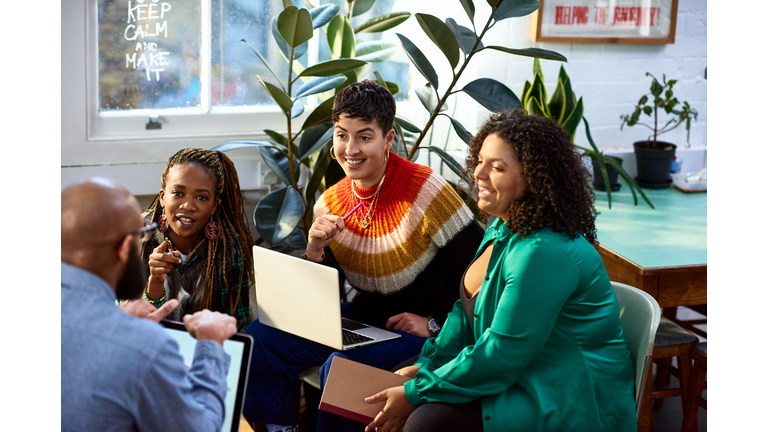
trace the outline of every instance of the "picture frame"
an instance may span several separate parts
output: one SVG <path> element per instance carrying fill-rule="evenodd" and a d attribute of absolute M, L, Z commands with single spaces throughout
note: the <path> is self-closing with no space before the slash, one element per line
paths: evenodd
<path fill-rule="evenodd" d="M 675 40 L 676 21 L 678 5 L 678 0 L 623 0 L 619 1 L 609 0 L 540 0 L 542 4 L 532 15 L 530 39 L 535 42 L 578 43 L 647 44 L 673 44 Z"/>

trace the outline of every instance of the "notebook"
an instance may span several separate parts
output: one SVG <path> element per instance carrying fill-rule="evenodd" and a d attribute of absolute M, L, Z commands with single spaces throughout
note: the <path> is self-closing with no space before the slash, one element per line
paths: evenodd
<path fill-rule="evenodd" d="M 255 282 L 259 319 L 261 323 L 339 350 L 347 350 L 401 337 L 398 334 L 341 317 L 338 271 L 334 268 L 254 245 L 253 254 Z M 345 337 L 355 339 L 344 344 Z"/>
<path fill-rule="evenodd" d="M 411 379 L 385 370 L 379 369 L 343 358 L 334 356 L 321 399 L 319 409 L 328 412 L 366 424 L 372 422 L 378 412 L 382 410 L 386 402 L 382 401 L 374 404 L 367 403 L 364 399 L 392 387 L 400 386 Z"/>
<path fill-rule="evenodd" d="M 238 432 L 249 370 L 252 345 L 253 341 L 251 335 L 237 333 L 223 343 L 224 350 L 230 357 L 230 363 L 227 375 L 227 392 L 225 398 L 225 414 L 221 432 Z M 190 368 L 193 361 L 196 340 L 186 330 L 183 323 L 167 320 L 160 320 L 168 333 L 177 343 L 186 368 Z"/>

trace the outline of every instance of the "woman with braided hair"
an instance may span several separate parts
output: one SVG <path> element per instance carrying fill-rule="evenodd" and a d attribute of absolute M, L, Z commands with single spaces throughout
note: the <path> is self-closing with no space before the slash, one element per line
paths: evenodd
<path fill-rule="evenodd" d="M 168 160 L 162 175 L 162 189 L 145 213 L 145 218 L 158 223 L 158 231 L 154 237 L 143 245 L 142 258 L 148 263 L 149 273 L 144 298 L 157 307 L 173 297 L 179 301 L 179 307 L 169 315 L 168 319 L 180 321 L 184 315 L 205 309 L 230 314 L 237 319 L 238 330 L 244 330 L 249 318 L 249 290 L 253 277 L 251 248 L 253 244 L 252 235 L 244 217 L 244 210 L 238 177 L 233 162 L 221 152 L 189 147 L 179 151 Z"/>

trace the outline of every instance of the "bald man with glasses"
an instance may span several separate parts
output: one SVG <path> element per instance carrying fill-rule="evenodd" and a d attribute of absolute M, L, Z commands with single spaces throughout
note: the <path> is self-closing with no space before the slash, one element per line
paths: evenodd
<path fill-rule="evenodd" d="M 140 298 L 147 280 L 139 254 L 142 238 L 153 232 L 154 226 L 144 226 L 138 203 L 128 191 L 104 179 L 94 179 L 66 188 L 61 195 L 61 431 L 219 431 L 223 424 L 227 374 L 230 358 L 223 350 L 222 343 L 236 332 L 236 319 L 230 316 L 206 310 L 184 317 L 184 324 L 191 335 L 197 339 L 193 363 L 187 372 L 177 345 L 158 322 L 179 304 L 173 299 L 158 310 Z M 115 299 L 129 299 L 118 308 Z"/>

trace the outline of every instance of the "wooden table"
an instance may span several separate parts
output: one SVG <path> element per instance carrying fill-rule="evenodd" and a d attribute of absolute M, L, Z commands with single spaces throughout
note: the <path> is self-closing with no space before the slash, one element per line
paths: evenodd
<path fill-rule="evenodd" d="M 620 190 L 612 193 L 612 207 L 609 211 L 605 192 L 595 191 L 597 199 L 595 206 L 600 213 L 596 220 L 597 234 L 600 243 L 597 247 L 611 280 L 639 288 L 653 296 L 662 308 L 670 308 L 678 306 L 707 305 L 707 193 L 684 193 L 672 187 L 665 189 L 642 189 L 654 205 L 655 209 L 650 208 L 638 194 L 639 204 L 634 206 L 631 193 L 625 184 Z"/>

